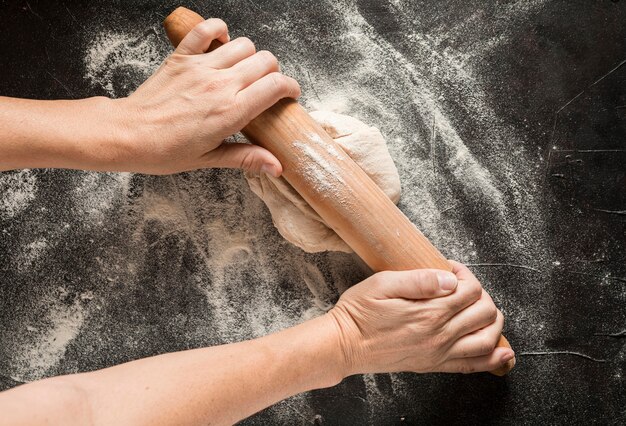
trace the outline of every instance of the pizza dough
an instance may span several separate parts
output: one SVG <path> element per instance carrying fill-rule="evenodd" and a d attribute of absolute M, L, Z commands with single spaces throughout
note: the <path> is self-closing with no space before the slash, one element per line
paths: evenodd
<path fill-rule="evenodd" d="M 256 175 L 251 173 L 246 173 L 246 178 L 252 191 L 262 199 L 269 209 L 275 226 L 283 237 L 295 245 L 308 252 L 335 251 L 352 252 L 349 246 L 340 238 L 290 185 L 284 178 L 274 178 L 265 174 Z M 395 203 L 399 202 L 401 188 L 399 174 L 388 151 L 385 140 L 379 130 L 349 116 L 325 111 L 315 111 L 310 114 L 385 193 Z"/>

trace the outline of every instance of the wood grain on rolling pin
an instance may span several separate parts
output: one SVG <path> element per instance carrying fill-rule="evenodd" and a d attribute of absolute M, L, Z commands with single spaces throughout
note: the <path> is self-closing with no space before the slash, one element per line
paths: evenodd
<path fill-rule="evenodd" d="M 326 222 L 374 271 L 431 268 L 452 270 L 446 259 L 423 235 L 367 175 L 294 99 L 283 99 L 250 122 L 241 132 L 252 142 L 267 149 L 277 157 L 283 166 L 283 176 Z M 201 16 L 185 8 L 178 8 L 166 18 L 164 25 L 169 39 L 175 47 L 193 27 L 204 20 Z M 512 360 L 504 366 L 491 372 L 497 375 L 504 375 L 513 368 L 516 360 Z M 497 346 L 510 347 L 503 335 Z M 210 49 L 218 48 L 219 42 L 213 42 Z"/>

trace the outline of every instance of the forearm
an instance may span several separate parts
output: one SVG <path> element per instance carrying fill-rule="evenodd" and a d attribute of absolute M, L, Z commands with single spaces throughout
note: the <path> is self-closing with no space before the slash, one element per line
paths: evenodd
<path fill-rule="evenodd" d="M 123 100 L 116 100 L 100 97 L 76 100 L 42 101 L 0 97 L 0 171 L 25 168 L 68 168 L 107 171 L 119 171 L 126 170 L 128 161 L 132 158 L 130 138 L 133 133 L 129 117 L 121 107 Z"/>
<path fill-rule="evenodd" d="M 56 405 L 47 413 L 42 413 L 58 422 L 84 424 L 91 418 L 97 424 L 231 424 L 292 395 L 305 391 L 334 385 L 342 379 L 343 360 L 339 347 L 334 320 L 326 315 L 281 332 L 255 340 L 227 345 L 168 354 L 131 362 L 99 371 L 55 379 L 71 390 L 67 401 Z M 13 397 L 32 394 L 31 384 L 15 389 Z M 32 409 L 26 414 L 32 419 Z M 0 408 L 3 401 L 0 396 Z"/>

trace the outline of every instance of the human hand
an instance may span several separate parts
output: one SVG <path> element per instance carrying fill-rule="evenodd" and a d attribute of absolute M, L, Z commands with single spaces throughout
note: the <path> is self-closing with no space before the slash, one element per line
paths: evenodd
<path fill-rule="evenodd" d="M 129 118 L 128 131 L 132 133 L 132 156 L 131 171 L 155 174 L 166 174 L 201 168 L 217 167 L 240 168 L 255 172 L 264 172 L 276 177 L 282 173 L 282 165 L 269 151 L 257 146 L 241 143 L 222 143 L 225 138 L 239 131 L 254 118 L 282 98 L 300 96 L 300 88 L 295 80 L 280 73 L 277 59 L 268 51 L 256 52 L 254 44 L 248 38 L 240 38 L 230 41 L 226 24 L 218 19 L 209 19 L 196 26 L 181 42 L 173 54 L 167 58 L 158 70 L 131 95 L 121 101 Z M 215 39 L 224 45 L 208 53 L 204 53 Z"/>
<path fill-rule="evenodd" d="M 346 291 L 329 314 L 337 324 L 340 344 L 346 364 L 346 372 L 344 376 L 361 373 L 377 373 L 407 371 L 418 372 L 460 372 L 465 373 L 494 370 L 514 356 L 513 350 L 496 346 L 503 327 L 504 317 L 473 275 L 463 264 L 452 262 L 454 273 L 432 270 L 421 270 L 379 273 Z"/>

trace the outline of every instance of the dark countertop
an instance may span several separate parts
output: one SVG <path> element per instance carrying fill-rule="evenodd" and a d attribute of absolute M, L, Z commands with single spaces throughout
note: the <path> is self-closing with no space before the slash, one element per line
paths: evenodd
<path fill-rule="evenodd" d="M 487 375 L 388 374 L 350 377 L 336 387 L 295 396 L 247 420 L 243 424 L 445 424 L 626 423 L 625 357 L 626 309 L 626 3 L 617 1 L 355 1 L 204 1 L 181 2 L 205 15 L 226 19 L 234 35 L 246 35 L 279 57 L 284 71 L 300 80 L 307 108 L 334 108 L 381 128 L 400 171 L 404 190 L 400 207 L 447 256 L 469 263 L 506 315 L 505 333 L 518 353 L 518 367 L 504 379 Z M 365 267 L 353 256 L 334 253 L 307 255 L 283 241 L 273 227 L 268 213 L 249 190 L 238 171 L 210 170 L 165 177 L 52 170 L 0 173 L 0 389 L 52 375 L 92 370 L 151 355 L 256 337 L 321 313 L 346 288 L 368 275 Z M 171 1 L 14 1 L 1 1 L 0 95 L 41 99 L 125 96 L 141 83 L 170 50 L 159 23 L 178 3 Z"/>

